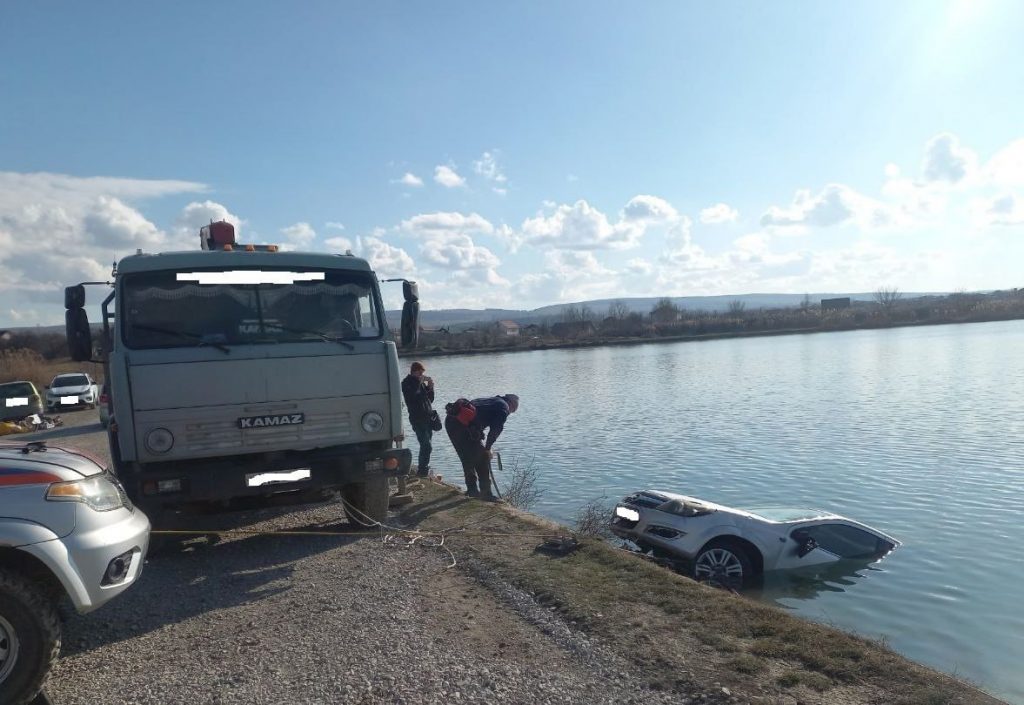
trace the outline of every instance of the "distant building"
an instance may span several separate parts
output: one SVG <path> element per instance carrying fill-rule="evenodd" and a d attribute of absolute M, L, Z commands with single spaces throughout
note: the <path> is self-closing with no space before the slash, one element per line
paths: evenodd
<path fill-rule="evenodd" d="M 498 321 L 494 324 L 500 334 L 511 337 L 519 336 L 520 332 L 520 327 L 515 321 L 503 320 L 502 321 Z"/>
<path fill-rule="evenodd" d="M 849 309 L 851 305 L 851 301 L 850 297 L 840 297 L 842 298 L 822 299 L 821 302 L 821 310 L 823 311 Z"/>
<path fill-rule="evenodd" d="M 0 330 L 0 342 L 6 342 L 12 340 L 13 334 L 8 330 Z"/>

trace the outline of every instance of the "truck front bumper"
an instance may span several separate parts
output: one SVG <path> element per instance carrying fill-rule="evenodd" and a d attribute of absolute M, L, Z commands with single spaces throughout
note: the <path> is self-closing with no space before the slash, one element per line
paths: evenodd
<path fill-rule="evenodd" d="M 312 494 L 379 477 L 392 477 L 408 475 L 412 462 L 411 449 L 399 448 L 351 453 L 326 451 L 290 453 L 279 456 L 242 456 L 144 465 L 140 471 L 122 479 L 132 496 L 147 504 L 154 503 L 169 506 L 200 502 L 213 502 L 291 492 L 307 492 Z"/>

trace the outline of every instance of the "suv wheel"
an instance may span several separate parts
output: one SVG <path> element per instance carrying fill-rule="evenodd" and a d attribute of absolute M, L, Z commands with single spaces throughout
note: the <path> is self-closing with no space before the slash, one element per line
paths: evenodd
<path fill-rule="evenodd" d="M 39 586 L 6 569 L 0 569 L 0 705 L 8 705 L 25 702 L 38 694 L 60 650 L 60 624 L 56 606 Z"/>
<path fill-rule="evenodd" d="M 390 485 L 388 479 L 383 477 L 372 477 L 362 482 L 345 485 L 342 489 L 342 497 L 344 501 L 346 515 L 351 524 L 367 527 L 386 520 L 389 503 Z"/>

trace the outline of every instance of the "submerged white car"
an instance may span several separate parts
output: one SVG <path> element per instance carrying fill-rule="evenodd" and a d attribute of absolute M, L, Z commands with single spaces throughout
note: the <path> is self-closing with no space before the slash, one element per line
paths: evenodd
<path fill-rule="evenodd" d="M 901 545 L 897 539 L 851 519 L 821 510 L 783 507 L 732 508 L 688 496 L 660 491 L 647 490 L 628 495 L 614 508 L 610 529 L 615 535 L 631 541 L 644 551 L 653 549 L 690 562 L 691 575 L 696 579 L 738 589 L 762 572 L 826 565 L 847 559 L 868 562 L 879 560 Z"/>

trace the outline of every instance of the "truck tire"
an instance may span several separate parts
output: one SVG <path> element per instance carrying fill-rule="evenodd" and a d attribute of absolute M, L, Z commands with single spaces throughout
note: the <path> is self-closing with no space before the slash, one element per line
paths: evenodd
<path fill-rule="evenodd" d="M 346 515 L 351 524 L 365 527 L 384 522 L 387 518 L 390 490 L 388 479 L 383 477 L 372 477 L 362 482 L 345 485 L 342 489 L 342 497 L 344 501 Z"/>
<path fill-rule="evenodd" d="M 40 692 L 52 666 L 60 652 L 61 638 L 60 623 L 56 606 L 42 587 L 7 569 L 0 569 L 0 705 L 21 705 L 28 702 Z"/>

